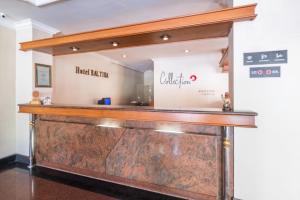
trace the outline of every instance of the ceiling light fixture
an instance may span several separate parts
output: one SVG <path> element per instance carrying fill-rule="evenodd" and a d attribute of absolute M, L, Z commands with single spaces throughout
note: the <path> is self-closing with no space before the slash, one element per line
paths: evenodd
<path fill-rule="evenodd" d="M 73 46 L 69 48 L 74 52 L 80 51 L 79 50 L 79 48 L 75 46 Z"/>
<path fill-rule="evenodd" d="M 6 18 L 6 14 L 1 12 L 0 14 L 1 18 Z"/>
<path fill-rule="evenodd" d="M 50 4 L 61 1 L 63 0 L 24 0 L 22 1 L 28 2 L 33 5 L 38 7 L 45 6 L 49 4 Z"/>
<path fill-rule="evenodd" d="M 122 55 L 123 58 L 127 58 L 127 55 L 125 54 Z"/>
<path fill-rule="evenodd" d="M 191 51 L 187 49 L 183 52 L 188 53 Z"/>
<path fill-rule="evenodd" d="M 117 42 L 112 42 L 112 46 L 115 47 L 119 46 L 119 43 Z"/>
<path fill-rule="evenodd" d="M 161 38 L 163 41 L 166 41 L 170 39 L 170 36 L 168 35 L 162 35 Z"/>

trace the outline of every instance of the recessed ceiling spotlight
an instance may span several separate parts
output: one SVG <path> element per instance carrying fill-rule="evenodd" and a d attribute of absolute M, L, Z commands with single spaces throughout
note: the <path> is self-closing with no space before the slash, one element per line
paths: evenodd
<path fill-rule="evenodd" d="M 189 53 L 191 51 L 187 49 L 183 51 L 186 53 Z"/>
<path fill-rule="evenodd" d="M 170 39 L 170 36 L 168 35 L 162 35 L 161 38 L 162 40 L 166 41 Z"/>
<path fill-rule="evenodd" d="M 69 48 L 74 52 L 79 51 L 79 48 L 75 46 L 73 46 Z"/>
<path fill-rule="evenodd" d="M 119 46 L 119 43 L 117 42 L 112 42 L 112 46 L 115 47 Z"/>
<path fill-rule="evenodd" d="M 122 55 L 123 58 L 127 58 L 127 55 L 125 54 Z"/>
<path fill-rule="evenodd" d="M 24 0 L 22 1 L 28 2 L 33 5 L 36 6 L 40 7 L 42 6 L 46 6 L 46 5 L 61 1 L 63 0 Z"/>
<path fill-rule="evenodd" d="M 0 13 L 1 18 L 6 18 L 6 14 L 1 12 Z"/>

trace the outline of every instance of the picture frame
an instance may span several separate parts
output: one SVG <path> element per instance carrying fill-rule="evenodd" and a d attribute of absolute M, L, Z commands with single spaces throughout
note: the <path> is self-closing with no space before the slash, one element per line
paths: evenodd
<path fill-rule="evenodd" d="M 51 65 L 47 65 L 43 64 L 35 63 L 35 87 L 51 88 L 52 86 L 52 80 Z"/>

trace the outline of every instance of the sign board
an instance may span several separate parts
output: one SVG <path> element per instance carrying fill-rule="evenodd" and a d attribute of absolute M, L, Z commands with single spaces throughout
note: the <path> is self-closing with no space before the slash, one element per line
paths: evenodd
<path fill-rule="evenodd" d="M 250 78 L 259 78 L 276 77 L 280 77 L 281 75 L 281 70 L 280 66 L 275 66 L 271 67 L 251 67 L 250 70 Z"/>
<path fill-rule="evenodd" d="M 244 53 L 244 65 L 253 65 L 274 64 L 280 64 L 287 63 L 288 59 L 287 54 L 287 50 L 280 50 L 276 51 L 272 51 L 260 52 Z"/>
<path fill-rule="evenodd" d="M 88 69 L 82 68 L 78 66 L 75 67 L 75 72 L 76 74 L 80 74 L 92 76 L 96 77 L 109 78 L 109 74 L 108 72 L 98 71 L 100 70 Z"/>
<path fill-rule="evenodd" d="M 163 85 L 173 85 L 178 87 L 179 88 L 186 85 L 190 85 L 197 80 L 197 76 L 194 74 L 189 75 L 187 76 L 182 74 L 184 73 L 179 73 L 177 74 L 173 72 L 168 72 L 162 71 L 160 77 L 160 84 Z"/>

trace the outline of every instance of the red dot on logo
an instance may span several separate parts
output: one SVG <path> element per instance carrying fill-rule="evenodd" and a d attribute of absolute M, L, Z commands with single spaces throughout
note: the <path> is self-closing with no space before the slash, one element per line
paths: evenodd
<path fill-rule="evenodd" d="M 192 81 L 196 81 L 197 80 L 197 76 L 195 75 L 191 75 L 190 78 Z"/>

